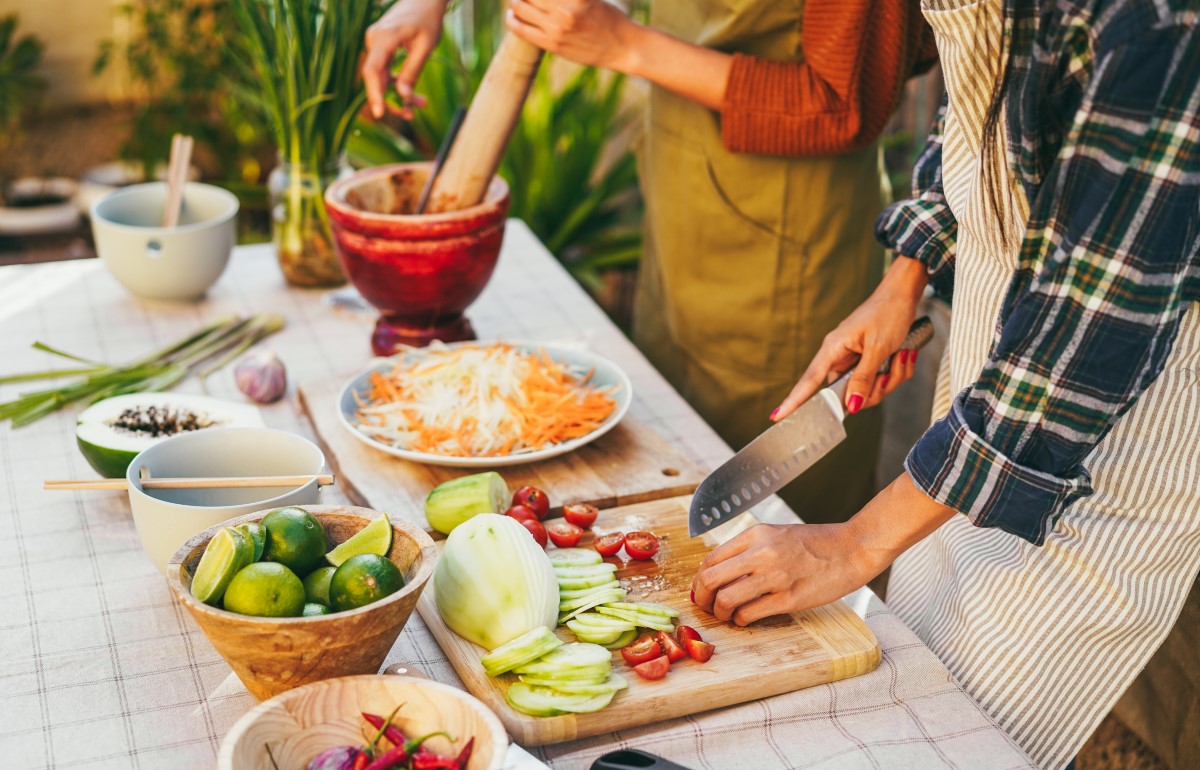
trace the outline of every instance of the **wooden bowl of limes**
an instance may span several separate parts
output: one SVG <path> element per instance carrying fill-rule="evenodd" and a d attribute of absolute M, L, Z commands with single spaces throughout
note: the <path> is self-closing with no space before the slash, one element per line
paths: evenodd
<path fill-rule="evenodd" d="M 415 607 L 421 591 L 433 573 L 438 553 L 432 539 L 418 525 L 402 519 L 386 518 L 391 527 L 389 543 L 385 528 L 378 523 L 386 515 L 360 506 L 291 506 L 289 516 L 300 522 L 310 521 L 307 533 L 303 527 L 271 526 L 271 537 L 261 540 L 267 529 L 261 524 L 274 510 L 234 518 L 198 534 L 178 549 L 168 564 L 167 578 L 174 593 L 250 692 L 260 701 L 309 682 L 357 674 L 376 674 Z M 332 566 L 325 558 L 375 521 L 369 532 L 355 542 L 369 540 L 365 547 L 383 551 L 382 557 L 360 555 L 344 559 L 326 581 L 317 579 L 315 565 Z M 340 597 L 341 601 L 329 600 L 330 606 L 322 614 L 306 614 L 319 608 L 308 606 L 314 593 Z M 323 530 L 326 555 L 305 539 L 313 536 L 313 517 Z M 201 566 L 202 559 L 211 543 L 215 553 Z M 379 570 L 379 561 L 391 562 L 386 570 Z M 375 537 L 383 527 L 384 542 Z M 399 586 L 389 576 L 400 575 Z"/>

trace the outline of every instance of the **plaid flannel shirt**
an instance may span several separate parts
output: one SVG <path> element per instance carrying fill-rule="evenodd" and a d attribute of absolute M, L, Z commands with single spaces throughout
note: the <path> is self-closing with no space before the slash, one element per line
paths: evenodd
<path fill-rule="evenodd" d="M 1092 492 L 1086 456 L 1162 371 L 1183 316 L 1200 297 L 1200 47 L 1196 1 L 1069 2 L 1060 0 L 1042 5 L 1035 22 L 1017 22 L 1011 13 L 1005 31 L 1015 53 L 1006 97 L 1009 158 L 1030 201 L 1030 216 L 987 362 L 974 384 L 956 396 L 948 415 L 934 424 L 915 445 L 905 463 L 911 478 L 934 499 L 966 514 L 975 525 L 997 527 L 1040 545 L 1066 507 Z M 948 295 L 953 289 L 956 225 L 941 188 L 941 115 L 914 172 L 914 198 L 891 205 L 876 222 L 877 237 L 887 246 L 926 265 L 934 290 Z"/>

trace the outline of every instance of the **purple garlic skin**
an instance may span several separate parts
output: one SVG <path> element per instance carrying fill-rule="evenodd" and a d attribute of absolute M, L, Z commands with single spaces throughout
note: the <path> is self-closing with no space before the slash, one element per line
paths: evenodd
<path fill-rule="evenodd" d="M 356 756 L 359 752 L 358 748 L 353 746 L 336 746 L 323 751 L 311 760 L 307 766 L 306 770 L 351 770 Z"/>
<path fill-rule="evenodd" d="M 235 367 L 234 373 L 236 385 L 240 391 L 253 401 L 264 404 L 272 403 L 283 397 L 287 387 L 287 378 L 286 369 L 282 361 L 271 351 L 251 352 L 239 360 Z"/>

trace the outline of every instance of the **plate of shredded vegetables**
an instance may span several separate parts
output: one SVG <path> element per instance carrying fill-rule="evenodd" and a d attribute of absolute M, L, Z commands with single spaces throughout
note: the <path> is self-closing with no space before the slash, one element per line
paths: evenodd
<path fill-rule="evenodd" d="M 338 398 L 341 421 L 360 441 L 397 457 L 429 464 L 461 467 L 491 467 L 535 462 L 570 452 L 605 434 L 622 419 L 632 400 L 632 386 L 626 374 L 612 362 L 585 350 L 559 345 L 498 342 L 437 343 L 376 361 L 346 384 Z"/>

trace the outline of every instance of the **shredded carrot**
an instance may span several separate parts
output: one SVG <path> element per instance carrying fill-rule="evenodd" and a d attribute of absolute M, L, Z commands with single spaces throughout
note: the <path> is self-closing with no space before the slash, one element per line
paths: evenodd
<path fill-rule="evenodd" d="M 358 430 L 392 446 L 433 454 L 468 457 L 505 456 L 530 452 L 587 435 L 607 421 L 617 407 L 610 387 L 591 386 L 594 370 L 575 369 L 552 358 L 546 351 L 526 352 L 503 342 L 488 345 L 436 346 L 399 355 L 389 371 L 372 371 L 365 394 L 354 394 L 358 412 Z"/>

